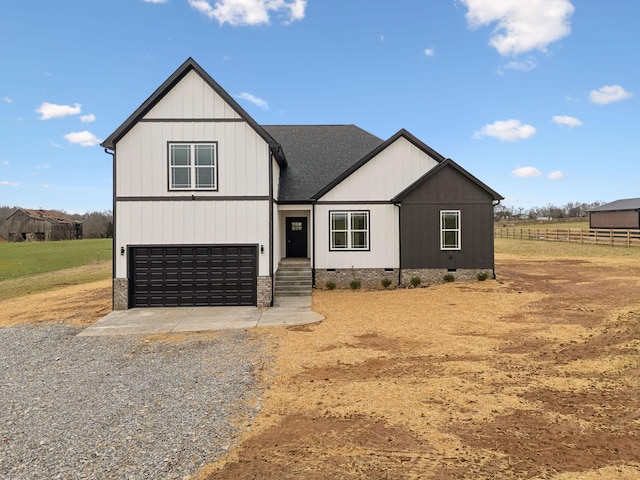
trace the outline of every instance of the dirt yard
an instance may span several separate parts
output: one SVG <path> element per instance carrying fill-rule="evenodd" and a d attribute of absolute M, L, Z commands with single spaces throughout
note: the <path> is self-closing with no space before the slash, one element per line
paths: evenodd
<path fill-rule="evenodd" d="M 221 463 L 210 465 L 194 476 L 200 479 L 490 479 L 532 478 L 561 480 L 640 479 L 640 264 L 637 260 L 536 258 L 532 261 L 501 254 L 497 258 L 498 281 L 448 284 L 408 290 L 314 292 L 313 305 L 327 320 L 311 326 L 254 330 L 254 334 L 266 339 L 273 349 L 273 363 L 258 366 L 265 390 L 260 413 L 252 424 L 247 424 L 244 439 Z M 22 321 L 93 320 L 110 310 L 108 281 L 82 286 L 83 301 L 74 305 L 69 303 L 81 286 L 0 302 L 3 317 Z"/>

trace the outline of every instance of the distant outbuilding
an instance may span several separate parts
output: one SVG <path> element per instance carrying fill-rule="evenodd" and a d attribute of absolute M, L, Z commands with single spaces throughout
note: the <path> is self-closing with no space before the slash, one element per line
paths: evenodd
<path fill-rule="evenodd" d="M 630 199 L 623 199 L 599 206 L 589 211 L 589 220 L 590 228 L 595 229 L 640 229 L 640 198 L 632 198 Z"/>
<path fill-rule="evenodd" d="M 40 210 L 18 209 L 5 220 L 4 230 L 7 232 L 7 240 L 11 242 L 34 241 L 50 241 L 82 239 L 82 222 L 72 220 L 62 213 L 54 210 Z"/>

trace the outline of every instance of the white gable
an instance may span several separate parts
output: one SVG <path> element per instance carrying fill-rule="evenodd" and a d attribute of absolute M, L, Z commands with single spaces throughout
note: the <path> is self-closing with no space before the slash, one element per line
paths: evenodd
<path fill-rule="evenodd" d="M 319 199 L 323 201 L 385 201 L 389 200 L 412 184 L 423 175 L 439 163 L 402 136 L 398 139 Z"/>
<path fill-rule="evenodd" d="M 195 71 L 191 70 L 184 78 L 167 93 L 154 108 L 145 115 L 144 119 L 198 119 L 202 118 L 215 119 L 239 119 L 240 117 L 226 102 L 223 98 L 214 91 Z"/>

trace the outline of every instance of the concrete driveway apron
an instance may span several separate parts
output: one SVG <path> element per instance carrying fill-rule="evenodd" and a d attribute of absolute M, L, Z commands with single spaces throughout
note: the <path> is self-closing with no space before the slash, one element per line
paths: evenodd
<path fill-rule="evenodd" d="M 81 332 L 78 336 L 94 336 L 188 332 L 233 329 L 244 329 L 271 326 L 285 326 L 302 325 L 320 322 L 325 317 L 311 310 L 311 296 L 299 297 L 276 297 L 273 307 L 265 309 L 254 307 L 183 307 L 161 308 L 137 308 L 113 311 Z"/>

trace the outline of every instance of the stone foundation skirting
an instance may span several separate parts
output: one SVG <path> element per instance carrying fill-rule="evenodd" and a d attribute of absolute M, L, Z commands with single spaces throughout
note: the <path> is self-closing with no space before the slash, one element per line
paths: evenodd
<path fill-rule="evenodd" d="M 411 278 L 417 277 L 420 278 L 422 285 L 432 283 L 444 283 L 444 276 L 448 274 L 453 275 L 455 281 L 477 281 L 477 275 L 481 272 L 485 272 L 488 274 L 488 278 L 492 278 L 493 274 L 492 269 L 458 269 L 455 271 L 449 271 L 446 269 L 403 269 L 401 276 L 402 284 L 407 285 L 411 285 Z"/>
<path fill-rule="evenodd" d="M 381 282 L 384 277 L 392 281 L 389 288 L 398 287 L 398 280 L 399 268 L 388 271 L 384 269 L 337 269 L 333 270 L 321 269 L 315 269 L 315 288 L 326 289 L 326 282 L 333 282 L 337 289 L 350 288 L 350 283 L 354 280 L 360 280 L 362 288 L 375 289 L 383 289 Z M 445 269 L 402 269 L 400 285 L 411 286 L 411 278 L 418 277 L 422 286 L 435 283 L 444 283 L 444 276 L 449 273 L 453 275 L 455 281 L 477 281 L 477 273 L 484 272 L 488 273 L 488 278 L 492 278 L 493 274 L 492 269 L 457 269 L 454 273 Z"/>
<path fill-rule="evenodd" d="M 113 278 L 113 310 L 125 310 L 129 308 L 128 301 L 128 279 L 124 278 Z"/>
<path fill-rule="evenodd" d="M 272 297 L 272 282 L 271 277 L 267 276 L 259 276 L 257 279 L 257 307 L 268 307 L 271 305 Z"/>
<path fill-rule="evenodd" d="M 381 283 L 382 279 L 387 278 L 391 281 L 390 287 L 394 287 L 398 285 L 398 269 L 388 270 L 381 268 L 373 269 L 336 269 L 332 271 L 325 269 L 315 269 L 315 286 L 318 288 L 325 288 L 326 283 L 330 281 L 334 283 L 337 288 L 350 288 L 350 283 L 354 280 L 360 280 L 362 288 L 383 288 Z"/>

